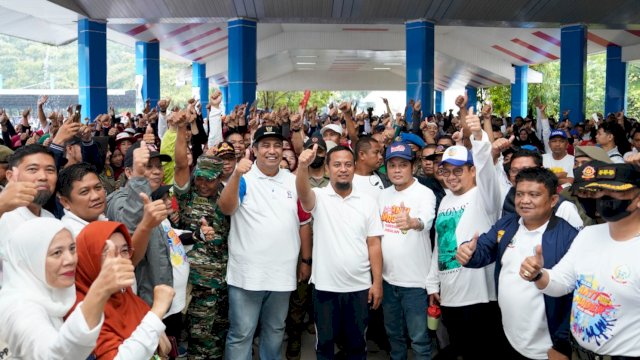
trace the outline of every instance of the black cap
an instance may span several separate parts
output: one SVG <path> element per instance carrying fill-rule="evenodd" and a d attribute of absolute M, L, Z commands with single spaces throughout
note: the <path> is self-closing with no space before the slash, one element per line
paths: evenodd
<path fill-rule="evenodd" d="M 640 172 L 635 169 L 633 165 L 627 164 L 610 164 L 599 161 L 592 161 L 582 166 L 574 169 L 574 178 L 573 191 L 580 190 L 601 190 L 624 191 L 640 186 Z"/>
<path fill-rule="evenodd" d="M 317 144 L 319 148 L 321 148 L 326 151 L 327 147 L 326 143 L 323 138 L 317 130 L 316 132 L 312 134 L 310 138 L 305 142 L 304 147 L 305 149 L 312 148 L 314 144 Z"/>
<path fill-rule="evenodd" d="M 281 140 L 285 140 L 285 138 L 282 134 L 281 128 L 276 126 L 264 126 L 257 129 L 254 135 L 253 140 L 254 143 L 258 143 L 261 139 L 268 137 L 275 137 Z"/>
<path fill-rule="evenodd" d="M 131 168 L 133 165 L 133 154 L 134 150 L 139 148 L 142 142 L 135 142 L 127 151 L 124 161 L 124 168 Z M 159 158 L 161 162 L 171 162 L 172 160 L 171 156 L 165 154 L 161 154 L 156 151 L 150 151 L 150 160 L 154 158 Z"/>

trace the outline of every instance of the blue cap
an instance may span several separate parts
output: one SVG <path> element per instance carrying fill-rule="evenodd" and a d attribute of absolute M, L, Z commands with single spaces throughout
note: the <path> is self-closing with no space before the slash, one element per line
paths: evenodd
<path fill-rule="evenodd" d="M 456 145 L 450 147 L 446 149 L 441 160 L 440 164 L 448 163 L 454 166 L 473 165 L 473 161 L 472 154 L 467 148 L 463 146 Z"/>
<path fill-rule="evenodd" d="M 413 161 L 413 154 L 409 144 L 402 142 L 394 142 L 387 148 L 385 156 L 385 161 L 398 157 L 406 160 Z"/>
<path fill-rule="evenodd" d="M 539 149 L 532 145 L 528 144 L 520 147 L 520 149 L 532 151 L 539 152 Z"/>
<path fill-rule="evenodd" d="M 424 140 L 417 135 L 412 133 L 402 133 L 400 134 L 401 142 L 413 144 L 417 146 L 422 149 L 426 146 Z"/>
<path fill-rule="evenodd" d="M 554 137 L 561 137 L 564 139 L 566 139 L 567 138 L 566 133 L 562 130 L 554 130 L 550 133 L 549 138 L 550 139 Z"/>

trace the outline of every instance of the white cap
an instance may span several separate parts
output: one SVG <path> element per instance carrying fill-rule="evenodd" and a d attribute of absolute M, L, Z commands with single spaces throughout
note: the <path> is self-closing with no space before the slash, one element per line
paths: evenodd
<path fill-rule="evenodd" d="M 340 135 L 342 135 L 342 128 L 340 125 L 336 124 L 329 124 L 325 126 L 320 130 L 320 134 L 323 135 L 328 130 L 334 131 Z"/>

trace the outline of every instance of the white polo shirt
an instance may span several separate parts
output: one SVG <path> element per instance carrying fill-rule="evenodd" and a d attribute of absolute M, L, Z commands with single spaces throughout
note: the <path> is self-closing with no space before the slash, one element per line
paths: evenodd
<path fill-rule="evenodd" d="M 296 287 L 296 269 L 300 247 L 299 228 L 300 224 L 297 203 L 298 198 L 295 185 L 295 176 L 289 172 L 280 171 L 273 177 L 265 176 L 254 163 L 249 172 L 241 179 L 239 206 L 231 217 L 231 226 L 228 239 L 229 247 L 229 257 L 227 271 L 227 284 L 247 290 L 256 291 L 293 291 Z"/>
<path fill-rule="evenodd" d="M 313 188 L 316 198 L 315 208 L 310 211 L 314 218 L 313 227 L 313 254 L 312 273 L 310 282 L 314 283 L 317 290 L 342 293 L 360 291 L 370 289 L 372 282 L 370 271 L 370 266 L 367 237 L 381 236 L 383 232 L 376 201 L 368 195 L 353 190 L 349 196 L 343 198 L 336 193 L 332 185 L 321 188 Z"/>

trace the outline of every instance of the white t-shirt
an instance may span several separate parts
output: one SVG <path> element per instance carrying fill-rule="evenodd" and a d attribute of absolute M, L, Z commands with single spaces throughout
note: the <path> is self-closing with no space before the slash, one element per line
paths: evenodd
<path fill-rule="evenodd" d="M 568 252 L 553 269 L 548 270 L 550 281 L 544 293 L 551 296 L 561 296 L 573 291 L 573 301 L 570 328 L 574 337 L 581 347 L 602 355 L 640 357 L 640 287 L 640 262 L 637 257 L 640 252 L 640 235 L 627 241 L 614 241 L 609 234 L 609 223 L 585 227 L 574 240 Z"/>
<path fill-rule="evenodd" d="M 164 318 L 177 313 L 183 310 L 186 303 L 186 292 L 189 275 L 190 266 L 187 257 L 186 252 L 180 239 L 178 231 L 173 229 L 169 220 L 165 219 L 161 224 L 164 232 L 166 234 L 170 253 L 170 261 L 172 265 L 173 281 L 173 287 L 175 291 L 175 295 L 170 308 L 165 315 Z"/>
<path fill-rule="evenodd" d="M 562 159 L 558 160 L 554 159 L 552 153 L 542 154 L 543 160 L 543 166 L 556 174 L 562 172 L 566 172 L 568 178 L 573 178 L 574 156 L 567 154 Z"/>
<path fill-rule="evenodd" d="M 310 211 L 313 216 L 313 258 L 311 280 L 317 290 L 341 293 L 361 291 L 370 288 L 372 284 L 367 237 L 381 236 L 383 232 L 376 203 L 369 195 L 358 193 L 355 189 L 344 199 L 334 191 L 332 184 L 322 188 L 313 188 L 316 198 L 315 208 Z"/>
<path fill-rule="evenodd" d="M 436 198 L 432 191 L 414 179 L 414 183 L 402 191 L 397 191 L 394 186 L 384 189 L 377 200 L 384 232 L 382 240 L 383 266 L 383 279 L 392 285 L 410 288 L 426 288 L 426 279 L 431 266 L 431 242 L 429 234 L 435 214 Z M 420 231 L 414 230 L 400 231 L 395 224 L 395 215 L 402 212 L 402 203 L 411 218 L 420 218 L 424 225 L 424 229 Z"/>
<path fill-rule="evenodd" d="M 520 226 L 504 253 L 501 262 L 502 266 L 499 277 L 498 286 L 498 300 L 502 315 L 502 322 L 505 334 L 512 347 L 525 357 L 532 359 L 547 359 L 547 352 L 553 345 L 549 332 L 546 316 L 544 298 L 534 283 L 525 281 L 519 275 L 521 265 L 525 258 L 532 255 L 536 246 L 541 245 L 543 234 L 549 222 L 534 230 L 528 231 L 520 218 Z M 526 304 L 526 311 L 523 311 L 523 304 Z"/>
<path fill-rule="evenodd" d="M 238 207 L 231 217 L 231 226 L 228 239 L 229 245 L 229 258 L 227 270 L 227 284 L 247 290 L 258 291 L 293 291 L 296 287 L 296 270 L 300 245 L 299 229 L 300 225 L 297 202 L 298 198 L 295 185 L 295 176 L 289 172 L 279 171 L 276 176 L 270 177 L 263 174 L 255 163 L 249 172 L 243 176 L 247 191 L 240 200 Z"/>
<path fill-rule="evenodd" d="M 4 251 L 5 242 L 8 237 L 17 226 L 23 222 L 39 217 L 34 214 L 26 207 L 20 207 L 9 212 L 4 213 L 0 218 L 0 289 L 2 286 L 2 280 L 3 276 L 2 271 L 2 262 Z M 54 218 L 54 215 L 45 209 L 41 209 L 41 217 L 47 217 Z"/>
<path fill-rule="evenodd" d="M 377 174 L 373 173 L 372 175 L 367 176 L 363 176 L 355 174 L 352 182 L 352 186 L 353 190 L 357 192 L 366 194 L 375 200 L 376 200 L 384 188 L 383 182 Z"/>

